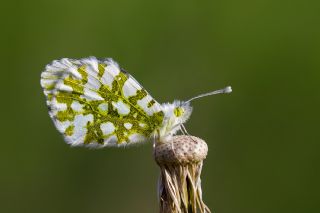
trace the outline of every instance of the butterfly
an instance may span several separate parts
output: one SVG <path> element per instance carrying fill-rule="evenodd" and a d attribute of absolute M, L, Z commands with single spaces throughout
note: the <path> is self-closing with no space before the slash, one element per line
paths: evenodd
<path fill-rule="evenodd" d="M 110 59 L 99 60 L 94 57 L 79 59 L 80 60 L 64 58 L 59 60 L 55 60 L 50 64 L 47 65 L 42 73 L 40 82 L 47 100 L 47 105 L 49 110 L 49 114 L 59 132 L 63 134 L 65 141 L 72 146 L 85 146 L 98 148 L 108 146 L 125 146 L 145 142 L 151 140 L 165 143 L 180 130 L 186 133 L 184 125 L 192 113 L 192 107 L 190 103 L 192 100 L 206 96 L 222 93 L 229 93 L 232 91 L 230 86 L 223 89 L 199 95 L 186 101 L 175 101 L 171 103 L 160 104 L 127 72 L 121 68 L 114 60 Z"/>

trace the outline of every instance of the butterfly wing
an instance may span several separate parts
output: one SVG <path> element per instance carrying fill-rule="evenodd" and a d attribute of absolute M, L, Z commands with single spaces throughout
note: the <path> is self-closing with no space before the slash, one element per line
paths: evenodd
<path fill-rule="evenodd" d="M 75 146 L 79 146 L 83 145 L 93 147 L 116 146 L 128 145 L 146 141 L 162 123 L 164 116 L 159 103 L 155 101 L 141 85 L 131 76 L 120 68 L 118 64 L 111 59 L 99 60 L 93 57 L 78 60 L 72 59 L 66 59 L 56 60 L 47 66 L 41 75 L 41 85 L 47 98 L 47 103 L 49 110 L 49 114 L 58 130 L 63 134 L 67 143 Z"/>

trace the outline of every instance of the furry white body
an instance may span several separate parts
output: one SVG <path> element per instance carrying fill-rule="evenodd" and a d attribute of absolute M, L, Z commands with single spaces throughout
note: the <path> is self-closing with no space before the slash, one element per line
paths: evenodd
<path fill-rule="evenodd" d="M 167 103 L 161 104 L 161 109 L 164 113 L 164 119 L 162 124 L 159 130 L 159 141 L 162 142 L 166 142 L 170 140 L 172 136 L 176 134 L 180 129 L 182 124 L 184 124 L 189 118 L 192 112 L 192 107 L 187 103 L 180 101 L 175 101 L 172 103 Z M 178 109 L 182 110 L 182 114 L 179 116 L 175 113 L 175 109 L 176 110 Z"/>

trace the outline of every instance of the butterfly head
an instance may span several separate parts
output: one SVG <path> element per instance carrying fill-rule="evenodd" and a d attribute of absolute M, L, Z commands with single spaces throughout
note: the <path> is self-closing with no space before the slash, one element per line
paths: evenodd
<path fill-rule="evenodd" d="M 172 104 L 174 105 L 173 113 L 175 117 L 178 121 L 181 124 L 186 122 L 189 118 L 192 112 L 192 108 L 189 103 L 182 101 L 176 101 Z"/>
<path fill-rule="evenodd" d="M 189 118 L 192 112 L 192 108 L 189 103 L 183 101 L 179 101 L 177 100 L 172 103 L 168 103 L 162 104 L 162 109 L 164 113 L 164 117 L 165 123 L 169 123 L 174 126 L 180 124 L 185 123 Z"/>

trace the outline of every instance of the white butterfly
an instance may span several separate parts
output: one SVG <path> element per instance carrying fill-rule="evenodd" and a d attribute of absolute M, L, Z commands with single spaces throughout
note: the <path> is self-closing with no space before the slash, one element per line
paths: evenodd
<path fill-rule="evenodd" d="M 190 102 L 195 99 L 211 95 L 222 93 L 229 93 L 232 91 L 230 86 L 223 89 L 199 95 L 186 101 L 175 101 L 171 103 L 160 104 L 152 98 L 146 90 L 130 75 L 111 59 L 99 60 L 94 57 L 90 57 L 78 60 L 66 58 L 54 61 L 45 68 L 41 75 L 41 85 L 47 98 L 47 104 L 49 108 L 49 114 L 58 130 L 63 134 L 67 143 L 76 146 L 84 145 L 89 147 L 122 146 L 143 142 L 153 139 L 160 142 L 167 142 L 179 130 L 186 131 L 183 125 L 191 115 L 192 109 Z"/>

